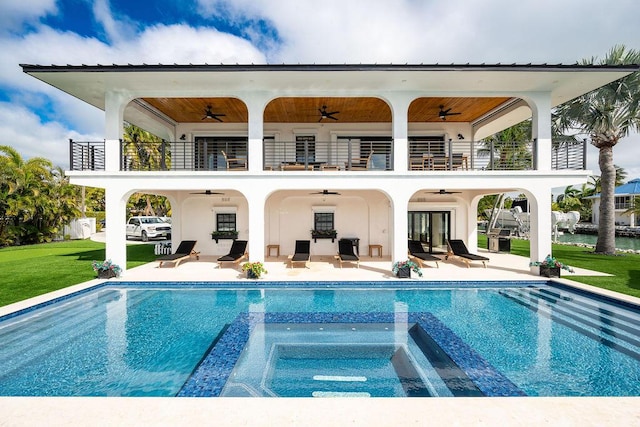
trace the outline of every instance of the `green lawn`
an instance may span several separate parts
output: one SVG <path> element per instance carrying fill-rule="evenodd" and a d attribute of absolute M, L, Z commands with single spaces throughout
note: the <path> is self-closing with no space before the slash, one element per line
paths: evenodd
<path fill-rule="evenodd" d="M 94 260 L 105 260 L 105 244 L 86 240 L 74 240 L 54 243 L 4 248 L 0 249 L 0 306 L 8 304 L 96 278 L 91 265 Z M 155 260 L 153 245 L 128 245 L 127 250 L 127 269 Z"/>
<path fill-rule="evenodd" d="M 105 244 L 86 240 L 78 240 L 0 249 L 0 306 L 5 305 L 96 278 L 91 266 L 93 260 L 104 260 Z M 612 257 L 592 254 L 588 249 L 562 245 L 553 245 L 553 255 L 564 263 L 574 267 L 580 267 L 612 274 L 614 277 L 571 276 L 573 280 L 630 295 L 640 297 L 640 255 L 623 255 Z M 154 260 L 153 245 L 127 245 L 128 269 Z M 529 257 L 529 241 L 512 240 L 510 253 Z M 486 236 L 479 235 L 479 247 L 486 247 Z"/>
<path fill-rule="evenodd" d="M 622 254 L 615 256 L 595 255 L 591 249 L 574 246 L 552 244 L 553 256 L 563 263 L 573 267 L 577 267 L 612 274 L 612 277 L 576 276 L 570 276 L 571 280 L 630 295 L 640 298 L 640 255 L 632 254 Z M 512 239 L 511 244 L 511 254 L 529 257 L 530 252 L 529 241 Z M 486 247 L 486 235 L 478 235 L 478 247 Z"/>

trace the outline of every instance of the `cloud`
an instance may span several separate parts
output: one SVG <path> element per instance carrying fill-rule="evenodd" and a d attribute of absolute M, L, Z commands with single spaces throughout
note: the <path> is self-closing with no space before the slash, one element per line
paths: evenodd
<path fill-rule="evenodd" d="M 74 130 L 64 127 L 60 122 L 54 122 L 43 123 L 37 115 L 27 108 L 22 106 L 17 106 L 13 103 L 0 102 L 0 116 L 4 118 L 0 122 L 0 145 L 7 145 L 16 149 L 24 159 L 35 157 L 43 157 L 49 159 L 55 165 L 65 168 L 69 167 L 68 150 L 68 142 L 70 138 L 81 141 L 95 141 L 104 139 L 100 134 L 81 134 Z"/>
<path fill-rule="evenodd" d="M 30 22 L 45 15 L 57 12 L 56 0 L 31 0 L 27 1 L 19 0 L 4 0 L 0 2 L 0 28 L 5 31 L 18 29 L 26 22 Z"/>

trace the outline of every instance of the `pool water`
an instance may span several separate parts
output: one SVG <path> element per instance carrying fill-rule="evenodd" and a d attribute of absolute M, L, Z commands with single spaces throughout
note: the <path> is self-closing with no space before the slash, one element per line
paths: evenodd
<path fill-rule="evenodd" d="M 534 282 L 422 283 L 404 282 L 397 286 L 387 283 L 265 283 L 259 288 L 246 289 L 230 283 L 143 284 L 125 283 L 103 285 L 54 302 L 0 318 L 0 395 L 13 396 L 468 396 L 640 396 L 640 308 L 575 291 L 563 286 Z"/>

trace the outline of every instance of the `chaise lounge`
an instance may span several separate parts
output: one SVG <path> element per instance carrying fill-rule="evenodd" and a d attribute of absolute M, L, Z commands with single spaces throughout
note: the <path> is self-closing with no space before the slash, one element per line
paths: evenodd
<path fill-rule="evenodd" d="M 353 243 L 349 240 L 340 239 L 338 243 L 339 249 L 338 255 L 334 256 L 340 262 L 340 267 L 341 269 L 344 262 L 355 262 L 358 269 L 359 267 L 359 258 L 354 252 L 353 247 Z"/>
<path fill-rule="evenodd" d="M 296 240 L 295 246 L 295 250 L 294 254 L 290 258 L 290 265 L 292 269 L 295 263 L 303 263 L 304 267 L 308 268 L 308 263 L 310 259 L 310 240 Z"/>
<path fill-rule="evenodd" d="M 186 240 L 181 242 L 177 249 L 175 253 L 162 256 L 155 260 L 160 261 L 159 267 L 162 267 L 164 263 L 169 262 L 174 263 L 174 267 L 177 267 L 182 261 L 191 257 L 191 256 L 195 256 L 198 261 L 200 252 L 196 252 L 194 248 L 197 242 L 197 241 Z"/>
<path fill-rule="evenodd" d="M 448 248 L 448 252 L 445 258 L 446 260 L 450 257 L 456 257 L 467 264 L 467 268 L 470 268 L 470 263 L 473 261 L 481 261 L 485 269 L 486 268 L 486 264 L 489 260 L 489 258 L 475 254 L 469 252 L 465 244 L 462 240 L 455 239 L 447 241 Z"/>
<path fill-rule="evenodd" d="M 246 249 L 248 241 L 244 240 L 235 240 L 228 254 L 221 257 L 217 259 L 218 263 L 218 268 L 222 267 L 224 263 L 230 263 L 238 265 L 247 255 Z"/>
<path fill-rule="evenodd" d="M 438 263 L 441 259 L 431 254 L 424 251 L 422 244 L 418 241 L 413 240 L 409 240 L 408 242 L 409 258 L 413 260 L 419 267 L 424 268 L 424 262 L 435 262 L 437 268 L 440 268 Z"/>

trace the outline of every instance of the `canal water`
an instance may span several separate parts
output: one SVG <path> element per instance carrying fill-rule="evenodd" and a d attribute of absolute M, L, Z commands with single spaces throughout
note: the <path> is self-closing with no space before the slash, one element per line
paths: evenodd
<path fill-rule="evenodd" d="M 579 234 L 571 234 L 566 232 L 558 237 L 558 242 L 563 243 L 581 243 L 586 244 L 595 245 L 597 240 L 597 235 Z M 640 250 L 640 238 L 616 237 L 615 240 L 616 242 L 615 247 L 618 249 L 632 249 L 637 251 Z"/>

